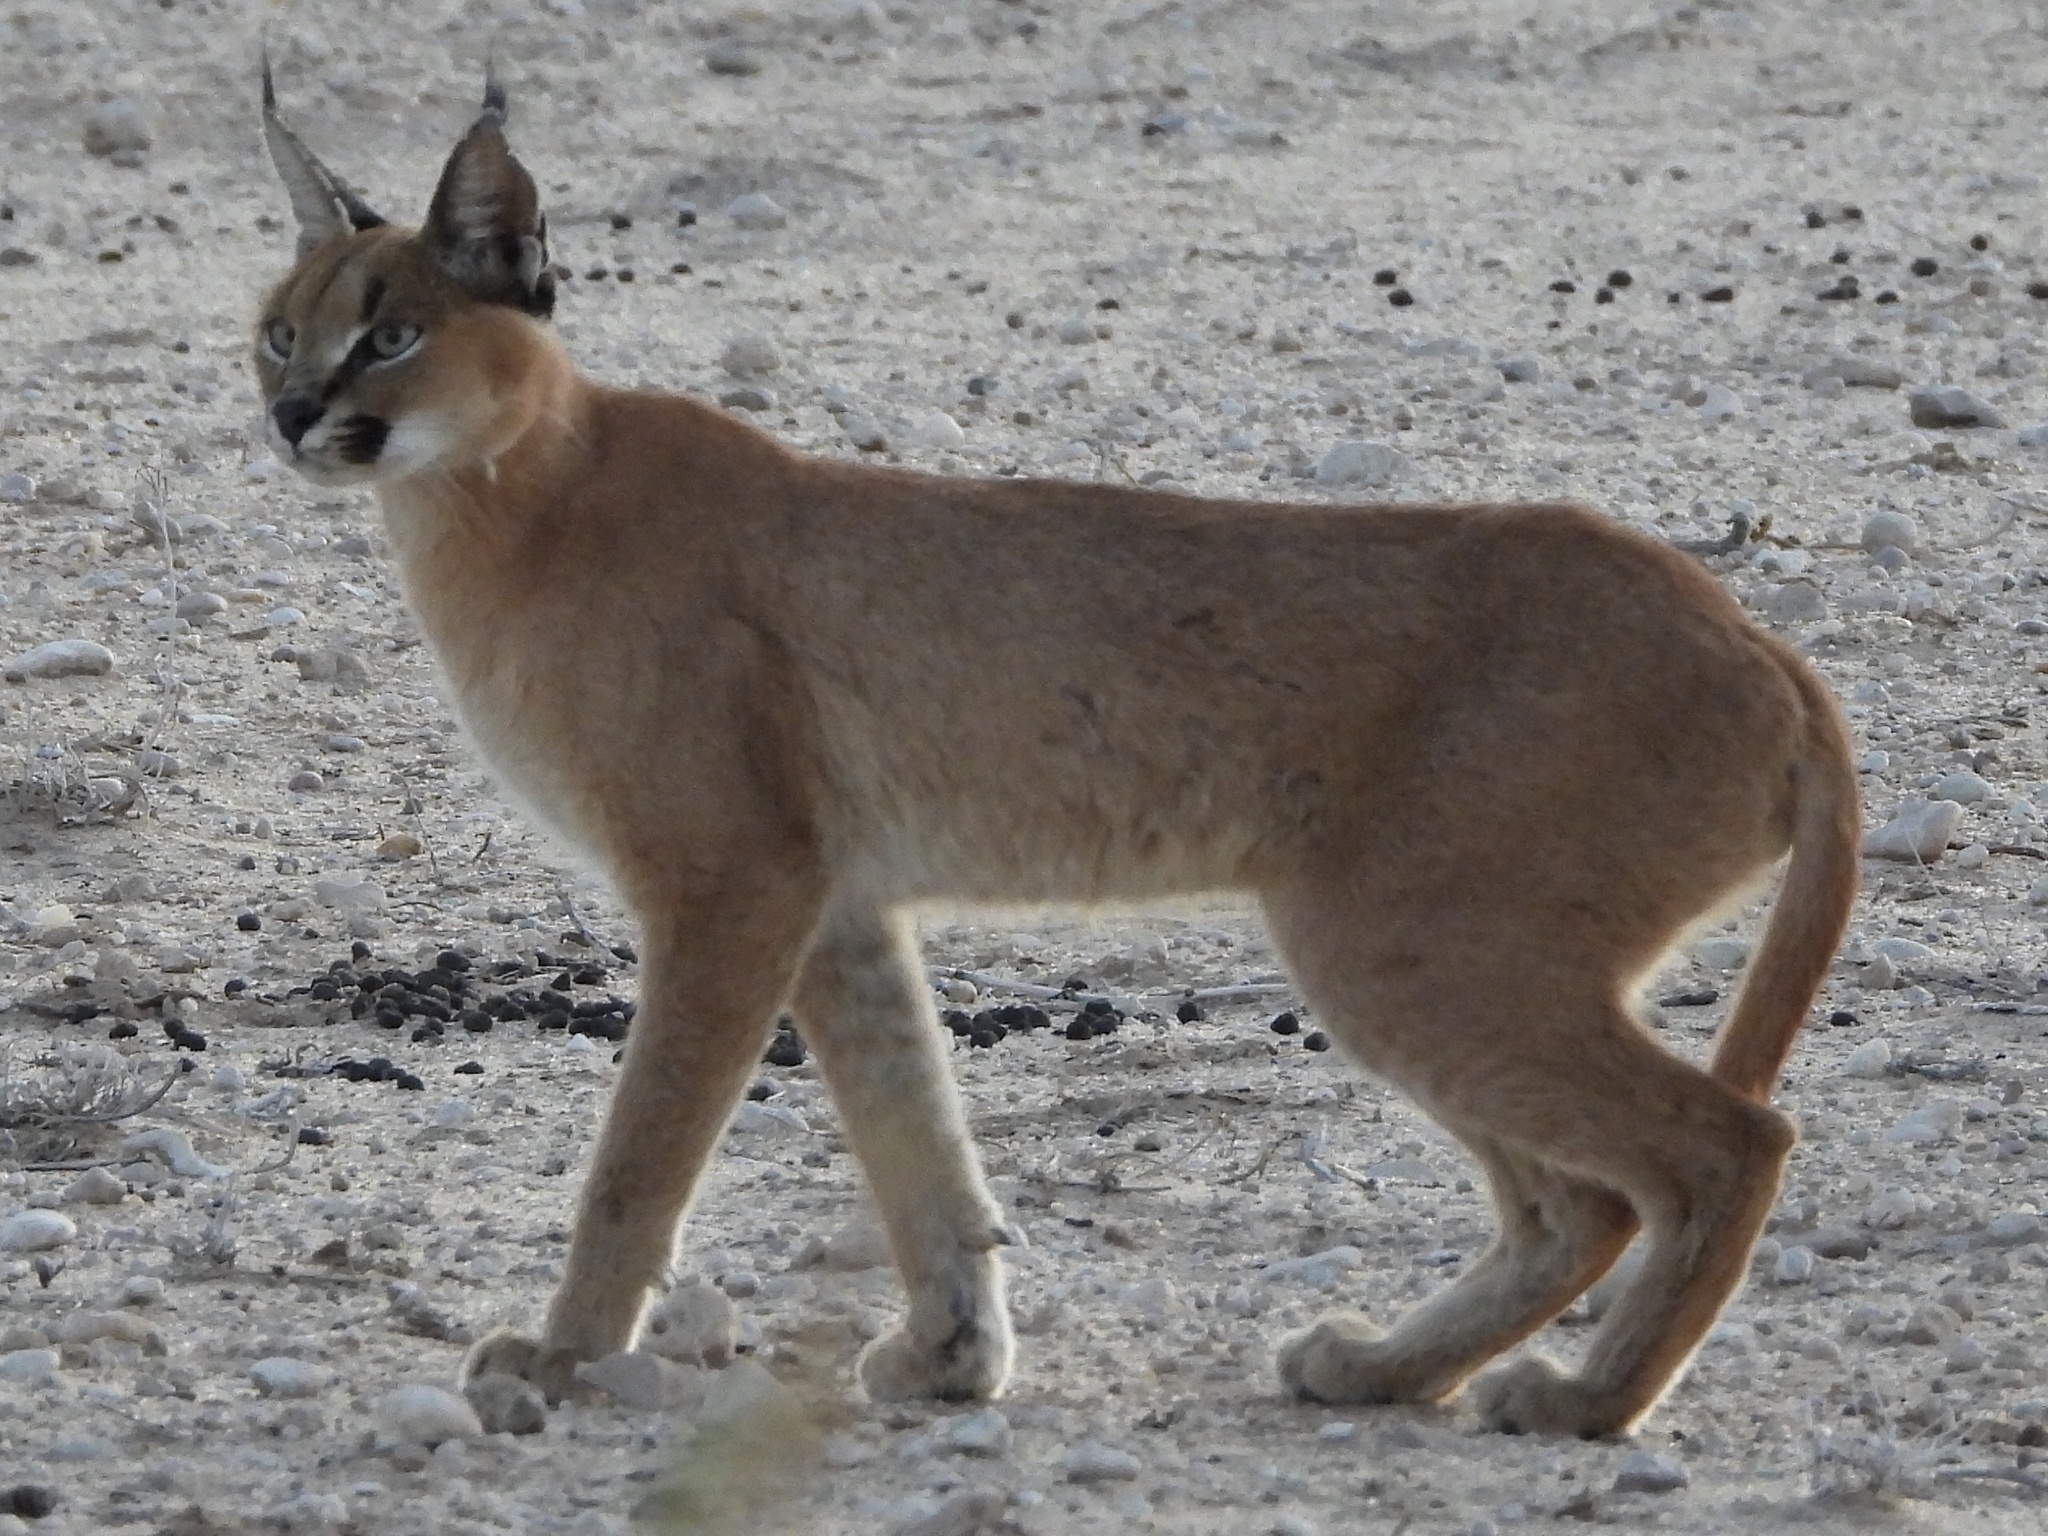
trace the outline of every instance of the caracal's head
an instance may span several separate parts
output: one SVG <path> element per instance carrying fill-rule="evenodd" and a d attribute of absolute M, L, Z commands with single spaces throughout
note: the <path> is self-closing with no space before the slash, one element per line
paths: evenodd
<path fill-rule="evenodd" d="M 554 287 L 535 184 L 505 142 L 506 96 L 495 78 L 487 79 L 483 109 L 446 162 L 423 225 L 417 231 L 390 225 L 315 158 L 279 116 L 267 58 L 263 70 L 263 120 L 268 148 L 284 181 L 299 227 L 296 266 L 265 300 L 255 330 L 255 361 L 265 400 L 267 437 L 278 457 L 320 485 L 346 485 L 393 480 L 493 459 L 515 440 L 533 414 L 525 389 L 541 324 L 553 309 Z"/>

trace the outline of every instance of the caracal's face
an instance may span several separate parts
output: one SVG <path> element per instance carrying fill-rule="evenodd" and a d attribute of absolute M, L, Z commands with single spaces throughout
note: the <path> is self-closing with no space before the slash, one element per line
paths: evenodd
<path fill-rule="evenodd" d="M 343 486 L 399 479 L 464 463 L 489 412 L 490 380 L 480 377 L 474 338 L 476 305 L 447 277 L 411 232 L 385 226 L 335 237 L 305 258 L 265 301 L 254 332 L 255 364 L 264 395 L 267 442 L 277 457 L 319 485 Z"/>

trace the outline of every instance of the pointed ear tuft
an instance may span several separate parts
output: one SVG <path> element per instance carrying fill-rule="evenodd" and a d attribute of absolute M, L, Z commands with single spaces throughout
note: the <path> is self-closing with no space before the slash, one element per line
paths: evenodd
<path fill-rule="evenodd" d="M 487 75 L 483 110 L 450 156 L 434 195 L 421 236 L 448 274 L 473 296 L 486 302 L 507 304 L 544 319 L 553 310 L 554 284 L 546 247 L 546 224 L 532 177 L 511 152 L 504 133 L 508 97 L 493 72 Z"/>
<path fill-rule="evenodd" d="M 301 259 L 336 235 L 382 226 L 387 222 L 351 191 L 307 149 L 279 115 L 267 46 L 262 55 L 262 115 L 267 148 L 283 182 L 300 227 L 297 254 Z"/>

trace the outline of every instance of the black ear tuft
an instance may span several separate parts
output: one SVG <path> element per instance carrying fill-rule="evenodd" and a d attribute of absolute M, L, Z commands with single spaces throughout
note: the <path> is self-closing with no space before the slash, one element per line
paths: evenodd
<path fill-rule="evenodd" d="M 386 221 L 356 195 L 306 148 L 280 116 L 266 45 L 261 63 L 262 115 L 267 147 L 286 188 L 300 227 L 298 251 L 301 258 L 335 235 L 382 226 Z"/>
<path fill-rule="evenodd" d="M 543 318 L 552 312 L 554 287 L 546 246 L 546 228 L 533 179 L 510 150 L 504 131 L 508 97 L 494 74 L 487 76 L 483 110 L 448 159 L 436 190 L 421 235 L 449 276 L 475 297 L 486 302 L 503 303 Z"/>

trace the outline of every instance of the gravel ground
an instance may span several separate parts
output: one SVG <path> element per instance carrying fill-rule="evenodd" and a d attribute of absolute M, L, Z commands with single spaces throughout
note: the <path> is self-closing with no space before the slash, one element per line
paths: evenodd
<path fill-rule="evenodd" d="M 2045 985 L 2048 759 L 2037 726 L 2048 648 L 2048 402 L 2041 379 L 2043 27 L 2035 7 L 1764 3 L 1361 6 L 1310 0 L 706 6 L 567 0 L 272 7 L 201 0 L 15 0 L 0 17 L 0 1061 L 0 1532 L 621 1532 L 641 1507 L 655 1530 L 1495 1533 L 1564 1516 L 1674 1531 L 2037 1530 L 2048 1479 Z M 619 1402 L 557 1412 L 539 1436 L 465 1434 L 449 1388 L 467 1338 L 538 1312 L 553 1284 L 636 968 L 619 905 L 518 819 L 461 740 L 395 586 L 370 498 L 317 492 L 269 461 L 244 356 L 256 295 L 290 260 L 289 215 L 255 128 L 255 35 L 266 18 L 287 108 L 311 143 L 391 214 L 417 216 L 493 45 L 514 93 L 514 140 L 549 195 L 569 345 L 595 375 L 710 394 L 805 448 L 975 474 L 1043 473 L 1292 498 L 1578 496 L 1679 541 L 1763 533 L 1711 562 L 1738 595 L 1813 655 L 1850 707 L 1875 828 L 1904 811 L 1779 1099 L 1806 1134 L 1750 1285 L 1634 1446 L 1482 1436 L 1460 1411 L 1304 1409 L 1277 1398 L 1271 1341 L 1335 1303 L 1391 1311 L 1456 1273 L 1487 1239 L 1486 1201 L 1454 1145 L 1320 1044 L 1247 909 L 930 915 L 924 941 L 965 1031 L 956 1060 L 996 1185 L 1032 1241 L 1013 1268 L 1022 1365 L 999 1414 L 873 1409 L 849 1397 L 851 1357 L 897 1305 L 829 1105 L 806 1065 L 767 1065 L 706 1187 L 677 1270 L 733 1298 L 743 1361 L 715 1375 L 619 1371 Z M 1754 909 L 1679 956 L 1651 992 L 1674 1050 L 1706 1047 L 1754 928 Z M 1001 1006 L 1041 1006 L 1054 1027 L 992 1037 Z"/>

